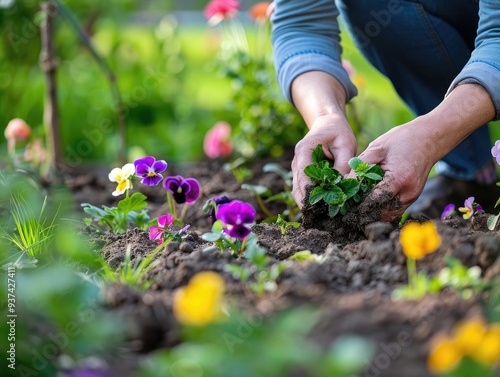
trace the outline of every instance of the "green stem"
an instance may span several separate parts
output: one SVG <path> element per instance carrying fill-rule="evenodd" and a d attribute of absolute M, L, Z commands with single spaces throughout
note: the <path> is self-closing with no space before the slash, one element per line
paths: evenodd
<path fill-rule="evenodd" d="M 185 203 L 182 208 L 181 213 L 179 219 L 179 220 L 183 221 L 185 215 L 187 211 L 188 205 L 189 204 Z"/>
<path fill-rule="evenodd" d="M 177 210 L 175 201 L 174 201 L 170 191 L 167 191 L 167 201 L 169 210 L 172 215 L 176 218 L 177 218 Z"/>
<path fill-rule="evenodd" d="M 248 237 L 245 237 L 242 241 L 239 252 L 239 256 L 241 257 L 243 253 L 246 243 Z"/>
<path fill-rule="evenodd" d="M 418 291 L 418 282 L 417 278 L 416 261 L 414 258 L 407 258 L 408 279 L 408 282 L 410 287 L 413 294 L 416 295 Z"/>
<path fill-rule="evenodd" d="M 272 217 L 273 215 L 268 209 L 265 205 L 262 199 L 259 195 L 256 195 L 257 201 L 259 205 L 259 206 L 263 212 L 266 216 L 267 217 Z"/>

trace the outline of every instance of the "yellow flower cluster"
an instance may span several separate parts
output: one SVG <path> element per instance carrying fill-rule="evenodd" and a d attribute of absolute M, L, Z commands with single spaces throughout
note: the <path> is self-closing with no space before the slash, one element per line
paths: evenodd
<path fill-rule="evenodd" d="M 429 221 L 421 224 L 415 222 L 407 223 L 400 232 L 400 240 L 404 254 L 409 258 L 416 259 L 421 259 L 426 255 L 435 251 L 441 245 L 441 239 L 434 223 Z"/>
<path fill-rule="evenodd" d="M 191 279 L 187 286 L 179 289 L 174 296 L 173 307 L 174 314 L 178 321 L 184 324 L 191 325 L 202 326 L 220 320 L 223 316 L 222 308 L 225 285 L 223 279 L 219 274 L 209 271 L 205 271 L 197 274 Z"/>
<path fill-rule="evenodd" d="M 476 317 L 465 321 L 459 322 L 454 328 L 451 336 L 445 335 L 438 336 L 434 341 L 428 357 L 428 367 L 431 372 L 436 373 L 445 373 L 455 368 L 459 363 L 463 357 L 469 357 L 482 364 L 488 367 L 492 367 L 500 362 L 500 324 L 492 324 L 488 326 L 482 317 Z"/>

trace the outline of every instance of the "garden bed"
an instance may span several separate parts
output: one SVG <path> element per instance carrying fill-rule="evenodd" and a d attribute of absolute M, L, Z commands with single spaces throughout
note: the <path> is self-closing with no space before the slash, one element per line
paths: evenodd
<path fill-rule="evenodd" d="M 395 300 L 391 298 L 394 289 L 407 283 L 406 261 L 399 242 L 400 227 L 375 221 L 366 226 L 362 235 L 357 234 L 352 240 L 335 238 L 335 232 L 289 227 L 283 235 L 278 225 L 261 223 L 265 216 L 258 211 L 257 225 L 251 228 L 272 263 L 286 260 L 296 252 L 307 250 L 321 257 L 321 262 L 307 261 L 288 261 L 286 269 L 278 278 L 276 289 L 259 296 L 244 283 L 225 270 L 227 263 L 250 265 L 248 261 L 217 249 L 207 249 L 212 243 L 202 240 L 201 235 L 211 230 L 211 223 L 201 209 L 206 200 L 221 195 L 251 203 L 258 209 L 257 201 L 250 191 L 241 189 L 241 184 L 216 161 L 202 163 L 182 170 L 185 175 L 197 178 L 201 183 L 202 197 L 188 210 L 185 223 L 192 224 L 183 242 L 174 241 L 156 256 L 160 263 L 147 274 L 154 284 L 144 293 L 116 284 L 104 289 L 103 305 L 128 322 L 126 351 L 113 358 L 113 368 L 119 376 L 130 375 L 149 352 L 181 343 L 181 330 L 172 313 L 172 302 L 175 289 L 186 285 L 196 273 L 209 270 L 221 274 L 226 284 L 226 299 L 249 316 L 268 319 L 285 310 L 302 306 L 313 307 L 318 317 L 307 337 L 324 349 L 342 335 L 358 335 L 371 340 L 376 347 L 374 356 L 367 360 L 359 376 L 429 377 L 426 361 L 432 339 L 437 333 L 449 331 L 458 320 L 479 315 L 488 316 L 493 302 L 488 292 L 477 292 L 466 299 L 450 288 L 418 300 Z M 465 266 L 480 266 L 484 281 L 492 282 L 500 275 L 500 234 L 486 229 L 487 214 L 478 213 L 468 221 L 457 218 L 435 222 L 442 241 L 438 250 L 418 262 L 418 268 L 433 276 L 445 266 L 444 255 L 459 259 Z M 145 257 L 157 247 L 157 243 L 148 239 L 148 233 L 137 228 L 120 235 L 93 236 L 109 264 L 114 267 L 123 262 L 127 246 L 131 251 L 132 259 Z M 78 203 L 89 202 L 95 205 L 112 205 L 113 184 L 107 180 L 107 175 L 90 175 L 71 179 L 69 184 Z M 137 189 L 148 195 L 150 215 L 154 218 L 166 213 L 165 191 L 160 187 L 143 187 Z M 283 190 L 282 180 L 275 173 L 262 173 L 262 162 L 252 167 L 253 177 L 247 182 L 267 186 L 274 194 Z M 276 214 L 284 211 L 285 205 L 273 203 L 269 208 Z M 289 170 L 290 162 L 284 159 L 282 166 Z M 233 346 L 236 353 L 241 344 L 237 341 Z M 169 167 L 170 175 L 176 168 Z"/>

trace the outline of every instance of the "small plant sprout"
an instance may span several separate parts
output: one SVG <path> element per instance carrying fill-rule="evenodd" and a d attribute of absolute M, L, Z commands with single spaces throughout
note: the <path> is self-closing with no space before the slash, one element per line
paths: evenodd
<path fill-rule="evenodd" d="M 160 173 L 166 170 L 168 165 L 165 160 L 157 160 L 151 156 L 147 156 L 142 158 L 134 160 L 135 173 L 138 177 L 142 178 L 141 183 L 145 185 L 152 186 L 158 185 L 163 178 L 163 177 Z"/>
<path fill-rule="evenodd" d="M 464 207 L 460 207 L 459 206 L 458 211 L 463 213 L 463 215 L 462 215 L 465 220 L 469 219 L 472 215 L 483 210 L 481 205 L 477 204 L 474 200 L 476 199 L 472 196 L 471 196 L 464 201 Z"/>
<path fill-rule="evenodd" d="M 231 172 L 237 181 L 237 182 L 242 183 L 244 180 L 252 178 L 253 174 L 251 170 L 245 167 L 244 165 L 247 161 L 244 157 L 239 157 L 232 162 L 223 164 L 223 170 Z"/>
<path fill-rule="evenodd" d="M 186 230 L 191 226 L 187 225 L 178 230 L 174 230 L 172 227 L 176 220 L 171 214 L 165 214 L 167 215 L 160 216 L 157 221 L 159 226 L 151 226 L 149 230 L 149 236 L 150 240 L 157 240 L 159 245 L 161 245 L 165 242 L 167 243 L 175 240 L 180 241 L 187 236 Z"/>
<path fill-rule="evenodd" d="M 271 193 L 270 189 L 265 186 L 261 185 L 260 185 L 241 184 L 241 188 L 245 190 L 248 190 L 253 193 L 257 200 L 259 207 L 265 215 L 265 216 L 269 217 L 273 217 L 274 216 L 267 207 L 264 202 L 264 198 L 268 197 L 272 194 Z"/>
<path fill-rule="evenodd" d="M 494 376 L 490 372 L 500 361 L 500 325 L 495 323 L 488 325 L 482 317 L 477 316 L 458 322 L 454 327 L 451 334 L 439 334 L 433 339 L 427 361 L 428 369 L 435 374 L 452 375 L 448 373 L 453 371 L 453 376 Z"/>
<path fill-rule="evenodd" d="M 131 255 L 131 245 L 129 244 L 126 249 L 125 258 L 123 262 L 115 272 L 104 260 L 103 263 L 102 276 L 105 282 L 117 282 L 134 287 L 142 291 L 147 290 L 152 285 L 153 281 L 146 279 L 146 276 L 149 271 L 159 264 L 159 261 L 153 261 L 153 259 L 157 253 L 163 249 L 162 245 L 159 246 L 154 250 L 145 258 L 137 257 L 132 266 Z"/>
<path fill-rule="evenodd" d="M 170 212 L 177 218 L 177 213 L 176 204 L 183 204 L 181 215 L 179 216 L 179 220 L 182 221 L 187 210 L 187 205 L 194 203 L 201 196 L 201 188 L 198 180 L 191 178 L 185 178 L 181 176 L 169 176 L 164 179 L 163 186 L 167 193 L 167 199 Z"/>
<path fill-rule="evenodd" d="M 300 223 L 296 222 L 290 222 L 286 221 L 284 217 L 280 214 L 279 214 L 276 220 L 276 226 L 277 224 L 280 228 L 282 236 L 283 235 L 285 235 L 287 227 L 288 228 L 289 227 L 298 228 L 300 225 Z"/>
<path fill-rule="evenodd" d="M 135 169 L 134 164 L 129 163 L 120 168 L 115 168 L 109 173 L 108 177 L 111 182 L 117 182 L 117 186 L 115 190 L 112 194 L 114 196 L 119 196 L 126 192 L 127 197 L 128 195 L 128 190 L 132 188 L 132 184 L 131 179 L 135 173 Z"/>
<path fill-rule="evenodd" d="M 218 122 L 205 134 L 203 145 L 203 149 L 206 155 L 211 159 L 222 158 L 228 157 L 232 151 L 232 144 L 230 138 L 231 131 L 231 127 L 228 123 L 224 122 Z"/>
<path fill-rule="evenodd" d="M 185 325 L 198 326 L 204 326 L 224 319 L 223 304 L 223 296 L 225 288 L 225 284 L 223 278 L 217 273 L 210 271 L 204 271 L 198 273 L 192 277 L 187 286 L 181 288 L 176 291 L 173 302 L 173 311 L 176 318 L 179 322 Z"/>
<path fill-rule="evenodd" d="M 250 266 L 243 266 L 235 264 L 227 264 L 224 268 L 225 271 L 231 273 L 233 277 L 246 283 L 250 281 L 249 288 L 259 296 L 261 296 L 266 292 L 276 291 L 277 285 L 276 281 L 287 266 L 286 262 L 280 262 L 269 265 L 270 261 L 266 255 L 266 251 L 258 245 L 256 235 L 252 233 L 247 238 L 245 253 L 245 258 L 252 263 Z"/>
<path fill-rule="evenodd" d="M 456 206 L 454 204 L 450 203 L 444 207 L 443 211 L 440 217 L 441 220 L 444 220 L 450 218 L 456 213 L 455 208 L 456 210 Z"/>
<path fill-rule="evenodd" d="M 267 198 L 267 202 L 273 202 L 271 201 L 281 200 L 285 202 L 287 209 L 283 214 L 287 216 L 291 221 L 295 220 L 296 216 L 299 211 L 297 204 L 294 199 L 291 192 L 292 188 L 292 171 L 284 170 L 279 164 L 275 163 L 268 163 L 264 165 L 262 170 L 267 173 L 270 172 L 277 174 L 283 179 L 284 183 L 284 191 Z"/>
<path fill-rule="evenodd" d="M 433 222 L 426 222 L 421 224 L 414 222 L 406 224 L 402 229 L 400 235 L 400 241 L 403 252 L 407 257 L 408 278 L 409 286 L 409 295 L 417 298 L 425 294 L 426 287 L 419 283 L 419 276 L 417 275 L 416 262 L 417 259 L 421 259 L 428 254 L 437 250 L 441 243 L 441 239 Z"/>
<path fill-rule="evenodd" d="M 380 166 L 373 164 L 368 164 L 357 158 L 353 158 L 349 161 L 349 165 L 358 178 L 343 178 L 342 174 L 333 168 L 332 162 L 327 159 L 324 154 L 321 145 L 318 145 L 312 153 L 313 164 L 307 166 L 304 170 L 305 174 L 312 179 L 314 187 L 309 195 L 309 203 L 313 205 L 322 201 L 328 206 L 328 215 L 333 218 L 340 212 L 341 215 L 345 215 L 352 204 L 361 201 L 361 195 L 372 189 L 378 182 L 382 180 L 384 173 Z"/>

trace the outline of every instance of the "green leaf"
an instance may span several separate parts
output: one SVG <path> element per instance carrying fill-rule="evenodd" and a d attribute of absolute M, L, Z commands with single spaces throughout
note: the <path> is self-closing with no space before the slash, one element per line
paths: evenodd
<path fill-rule="evenodd" d="M 347 197 L 348 200 L 350 198 L 357 194 L 360 188 L 360 184 L 358 180 L 353 178 L 347 178 L 342 180 L 339 184 L 340 187 Z"/>
<path fill-rule="evenodd" d="M 83 208 L 84 212 L 92 216 L 97 220 L 98 220 L 107 215 L 109 215 L 107 211 L 89 204 L 87 203 L 82 203 L 81 205 Z"/>
<path fill-rule="evenodd" d="M 271 190 L 265 186 L 261 185 L 242 184 L 241 187 L 242 189 L 251 191 L 254 194 L 258 196 L 265 197 L 271 195 Z"/>
<path fill-rule="evenodd" d="M 326 158 L 323 152 L 322 146 L 323 145 L 319 144 L 318 145 L 314 150 L 312 154 L 312 161 L 316 163 L 321 161 L 326 160 Z"/>
<path fill-rule="evenodd" d="M 307 176 L 311 178 L 312 181 L 322 181 L 324 176 L 323 170 L 316 164 L 312 164 L 305 167 L 304 172 Z"/>
<path fill-rule="evenodd" d="M 144 194 L 136 192 L 131 196 L 127 198 L 122 199 L 118 204 L 118 210 L 124 213 L 127 213 L 131 211 L 140 211 L 147 207 L 147 198 Z"/>
<path fill-rule="evenodd" d="M 214 242 L 220 239 L 221 237 L 221 233 L 209 232 L 202 235 L 201 236 L 202 239 L 208 242 Z"/>
<path fill-rule="evenodd" d="M 368 172 L 373 173 L 375 173 L 383 177 L 385 173 L 382 168 L 378 165 L 374 164 L 371 164 L 369 169 Z"/>
<path fill-rule="evenodd" d="M 487 225 L 488 229 L 492 231 L 494 230 L 499 219 L 500 215 L 495 215 L 497 216 L 490 216 L 487 221 Z"/>
<path fill-rule="evenodd" d="M 495 209 L 500 203 L 500 198 L 499 198 L 496 203 L 495 205 Z"/>
<path fill-rule="evenodd" d="M 312 206 L 313 205 L 317 203 L 324 198 L 325 194 L 327 193 L 324 189 L 323 187 L 319 186 L 317 187 L 315 187 L 311 192 L 309 198 L 309 202 Z"/>
<path fill-rule="evenodd" d="M 340 207 L 338 206 L 334 206 L 330 205 L 328 211 L 328 216 L 332 218 L 336 216 L 340 210 Z"/>
<path fill-rule="evenodd" d="M 383 177 L 380 175 L 376 173 L 369 172 L 365 174 L 364 173 L 364 177 L 371 179 L 375 181 L 381 181 Z"/>
<path fill-rule="evenodd" d="M 358 157 L 353 157 L 355 158 L 351 158 L 348 163 L 348 164 L 355 172 L 359 165 L 365 163 Z"/>

